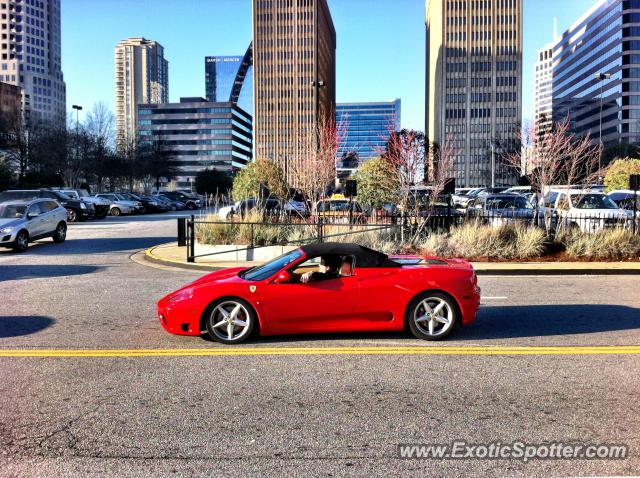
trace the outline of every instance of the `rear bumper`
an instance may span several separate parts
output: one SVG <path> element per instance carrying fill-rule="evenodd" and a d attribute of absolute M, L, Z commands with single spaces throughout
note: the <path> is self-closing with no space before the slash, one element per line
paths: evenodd
<path fill-rule="evenodd" d="M 477 313 L 480 305 L 481 293 L 481 288 L 475 285 L 470 294 L 462 296 L 460 300 L 460 304 L 462 315 L 462 322 L 464 326 L 471 323 L 476 319 Z"/>

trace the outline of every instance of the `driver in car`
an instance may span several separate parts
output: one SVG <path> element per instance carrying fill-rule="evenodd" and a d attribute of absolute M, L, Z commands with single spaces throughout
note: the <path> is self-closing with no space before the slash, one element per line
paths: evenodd
<path fill-rule="evenodd" d="M 314 281 L 318 281 L 331 279 L 335 279 L 339 277 L 339 268 L 341 264 L 340 258 L 335 256 L 322 256 L 319 268 L 319 271 L 311 271 L 303 274 L 300 279 L 301 283 L 306 283 Z"/>

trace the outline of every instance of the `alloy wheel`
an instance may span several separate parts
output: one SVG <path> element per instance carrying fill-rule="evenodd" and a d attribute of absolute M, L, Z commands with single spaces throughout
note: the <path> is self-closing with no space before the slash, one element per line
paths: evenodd
<path fill-rule="evenodd" d="M 213 310 L 210 317 L 210 325 L 209 330 L 215 334 L 218 338 L 226 341 L 233 342 L 243 339 L 248 333 L 251 327 L 251 317 L 248 311 L 244 305 L 234 300 L 228 300 L 217 305 Z"/>
<path fill-rule="evenodd" d="M 439 297 L 429 297 L 422 300 L 414 310 L 413 318 L 416 328 L 421 332 L 432 337 L 436 337 L 445 334 L 452 326 L 454 322 L 453 310 L 446 300 Z"/>

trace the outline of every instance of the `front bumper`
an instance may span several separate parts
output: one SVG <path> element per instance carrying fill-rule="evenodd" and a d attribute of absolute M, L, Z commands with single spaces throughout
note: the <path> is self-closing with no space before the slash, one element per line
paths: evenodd
<path fill-rule="evenodd" d="M 158 319 L 162 327 L 169 333 L 178 335 L 195 336 L 200 336 L 200 314 L 194 308 L 189 306 L 189 301 L 170 302 L 165 298 L 158 301 L 157 310 Z"/>
<path fill-rule="evenodd" d="M 14 228 L 11 232 L 4 233 L 0 233 L 0 247 L 6 248 L 4 247 L 10 248 L 14 246 L 16 237 L 18 230 L 18 228 Z"/>

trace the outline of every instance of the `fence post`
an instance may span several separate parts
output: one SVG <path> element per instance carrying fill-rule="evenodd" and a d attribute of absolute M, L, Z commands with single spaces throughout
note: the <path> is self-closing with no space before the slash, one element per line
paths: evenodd
<path fill-rule="evenodd" d="M 405 242 L 405 235 L 406 219 L 406 215 L 404 211 L 401 214 L 401 244 L 404 244 Z"/>
<path fill-rule="evenodd" d="M 317 222 L 317 239 L 319 243 L 323 243 L 323 217 L 319 215 Z"/>
<path fill-rule="evenodd" d="M 195 225 L 194 220 L 195 222 L 195 216 L 191 215 L 188 222 L 189 228 L 189 238 L 188 251 L 187 262 L 192 263 L 195 261 Z"/>
<path fill-rule="evenodd" d="M 252 223 L 251 222 L 250 227 L 250 247 L 253 248 L 254 246 L 254 224 Z"/>
<path fill-rule="evenodd" d="M 177 218 L 177 239 L 178 247 L 184 247 L 186 244 L 186 217 Z"/>

